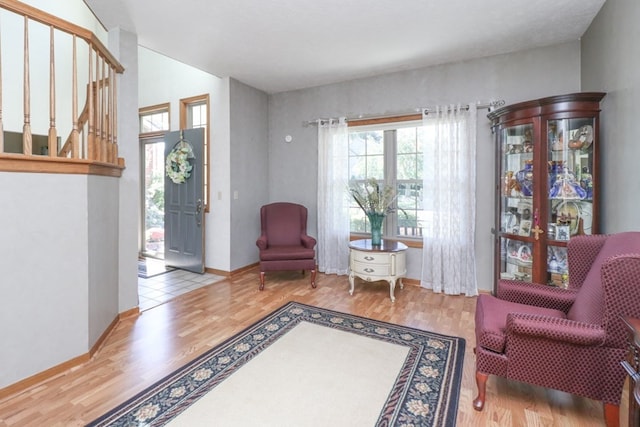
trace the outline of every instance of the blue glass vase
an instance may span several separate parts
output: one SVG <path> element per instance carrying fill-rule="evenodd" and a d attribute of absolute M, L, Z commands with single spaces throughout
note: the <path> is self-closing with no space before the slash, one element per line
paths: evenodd
<path fill-rule="evenodd" d="M 373 246 L 380 246 L 382 242 L 382 224 L 386 215 L 384 214 L 372 212 L 368 212 L 367 215 L 371 228 L 371 240 Z"/>
<path fill-rule="evenodd" d="M 563 161 L 550 161 L 549 164 L 549 191 L 551 191 L 551 189 L 555 183 L 557 178 L 557 175 L 562 173 L 562 172 L 564 165 Z"/>
<path fill-rule="evenodd" d="M 523 196 L 529 197 L 533 195 L 533 165 L 532 161 L 526 161 L 524 169 L 521 170 L 516 173 L 515 177 L 520 187 L 520 190 Z"/>

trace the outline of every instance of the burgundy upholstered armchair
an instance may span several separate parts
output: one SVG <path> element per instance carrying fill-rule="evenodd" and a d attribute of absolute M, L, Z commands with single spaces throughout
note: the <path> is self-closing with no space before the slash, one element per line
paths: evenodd
<path fill-rule="evenodd" d="M 494 375 L 567 392 L 603 402 L 606 425 L 619 425 L 619 407 L 626 373 L 619 363 L 625 359 L 627 351 L 627 333 L 621 317 L 640 317 L 640 231 L 608 235 L 576 236 L 568 242 L 569 283 L 567 290 L 538 284 L 505 280 L 499 282 L 496 296 L 481 294 L 477 301 L 475 320 L 476 346 L 476 380 L 479 394 L 473 403 L 475 410 L 482 410 L 485 402 L 487 377 Z"/>
<path fill-rule="evenodd" d="M 311 286 L 315 288 L 316 265 L 314 248 L 317 241 L 312 237 L 307 235 L 307 208 L 301 205 L 283 202 L 279 202 L 262 206 L 260 211 L 261 225 L 261 234 L 256 243 L 259 249 L 260 267 L 260 290 L 264 290 L 264 279 L 266 271 L 295 270 L 301 270 L 303 274 L 305 270 L 311 270 Z"/>

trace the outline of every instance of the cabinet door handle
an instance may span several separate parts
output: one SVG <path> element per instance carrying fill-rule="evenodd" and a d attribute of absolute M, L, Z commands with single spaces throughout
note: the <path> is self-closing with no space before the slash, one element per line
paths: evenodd
<path fill-rule="evenodd" d="M 365 267 L 364 272 L 368 273 L 372 273 L 376 270 L 370 268 L 366 268 Z"/>
<path fill-rule="evenodd" d="M 374 257 L 369 256 L 365 256 L 364 259 L 368 261 L 371 261 L 375 259 Z"/>

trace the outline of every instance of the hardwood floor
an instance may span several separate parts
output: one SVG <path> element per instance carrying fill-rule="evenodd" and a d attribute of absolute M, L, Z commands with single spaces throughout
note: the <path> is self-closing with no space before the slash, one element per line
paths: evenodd
<path fill-rule="evenodd" d="M 445 296 L 411 285 L 396 289 L 396 303 L 390 303 L 388 285 L 381 283 L 367 283 L 357 280 L 354 295 L 350 297 L 347 277 L 318 274 L 316 290 L 310 287 L 308 275 L 302 277 L 297 272 L 267 273 L 265 291 L 258 292 L 259 277 L 256 269 L 180 296 L 169 302 L 144 312 L 138 317 L 122 320 L 106 340 L 104 345 L 89 362 L 0 402 L 0 426 L 81 426 L 97 417 L 218 343 L 241 330 L 290 300 L 413 327 L 466 338 L 466 350 L 457 426 L 604 426 L 601 403 L 559 392 L 491 377 L 487 386 L 487 399 L 484 411 L 476 413 L 471 406 L 476 392 L 474 376 L 474 315 L 476 298 L 460 296 Z"/>

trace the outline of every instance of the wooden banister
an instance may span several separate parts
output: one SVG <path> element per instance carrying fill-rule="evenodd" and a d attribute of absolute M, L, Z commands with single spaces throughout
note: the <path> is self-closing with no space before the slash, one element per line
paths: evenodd
<path fill-rule="evenodd" d="M 24 64 L 23 103 L 24 118 L 23 133 L 23 154 L 28 155 L 32 155 L 32 143 L 30 123 L 30 78 L 29 55 L 28 17 L 25 15 L 24 22 Z"/>
<path fill-rule="evenodd" d="M 73 114 L 73 121 L 74 121 L 71 134 L 72 157 L 79 157 L 79 129 L 78 120 L 76 119 L 77 115 L 78 102 L 77 95 L 77 50 L 76 35 L 74 35 L 73 40 L 73 92 L 72 104 Z M 92 96 L 90 91 L 87 97 L 87 102 L 90 106 L 92 103 Z M 89 50 L 89 67 L 91 67 L 91 56 L 92 50 Z M 90 68 L 89 73 L 89 81 L 91 81 L 92 77 Z"/>
<path fill-rule="evenodd" d="M 95 99 L 94 94 L 97 93 L 97 89 L 94 91 L 93 85 L 89 85 L 89 89 L 88 100 L 92 100 L 88 104 L 89 117 L 87 131 L 88 158 L 95 158 L 95 137 L 94 133 L 95 121 L 94 115 L 95 105 L 94 106 Z M 92 51 L 90 49 L 89 54 L 88 63 L 90 80 L 94 74 L 93 67 Z"/>
<path fill-rule="evenodd" d="M 92 32 L 86 29 L 16 0 L 0 0 L 0 8 L 24 17 L 23 105 L 24 118 L 22 133 L 22 155 L 30 157 L 36 162 L 48 151 L 47 158 L 55 162 L 62 157 L 66 159 L 64 164 L 75 159 L 110 164 L 122 169 L 124 165 L 123 159 L 118 158 L 117 137 L 116 76 L 124 71 L 123 67 Z M 34 23 L 48 26 L 49 65 L 48 69 L 49 89 L 49 125 L 46 145 L 42 145 L 40 153 L 33 153 L 31 93 L 32 88 L 29 59 L 30 25 Z M 72 63 L 69 78 L 73 81 L 70 95 L 71 105 L 71 122 L 64 121 L 71 129 L 62 147 L 58 147 L 58 138 L 56 104 L 59 100 L 56 90 L 56 80 L 65 76 L 56 76 L 56 61 L 63 62 L 68 61 Z M 0 55 L 0 171 L 15 171 L 15 166 L 6 165 L 6 161 L 14 161 L 15 154 L 6 153 L 3 135 L 2 106 L 2 86 L 7 83 L 2 81 L 2 63 Z M 61 31 L 70 35 L 73 43 L 70 58 L 56 58 L 56 31 Z M 87 95 L 82 112 L 78 114 L 78 67 L 88 71 Z M 88 63 L 78 64 L 78 43 L 81 39 L 88 48 Z M 40 32 L 34 31 L 32 33 L 42 37 Z M 46 167 L 51 170 L 51 163 Z M 2 44 L 0 39 L 0 53 Z"/>
<path fill-rule="evenodd" d="M 96 94 L 95 85 L 96 87 L 97 82 L 92 82 L 91 85 L 87 85 L 87 95 L 86 102 L 83 109 L 74 122 L 74 128 L 76 132 L 72 131 L 67 138 L 65 142 L 58 152 L 58 157 L 67 157 L 74 151 L 73 147 L 74 134 L 78 136 L 74 139 L 79 140 L 80 130 L 84 128 L 87 124 L 89 119 L 90 113 L 95 108 L 90 102 L 92 94 Z M 95 104 L 95 97 L 93 100 L 93 104 Z M 77 102 L 75 108 L 77 111 Z M 94 87 L 92 90 L 91 86 Z"/>
<path fill-rule="evenodd" d="M 57 133 L 55 119 L 55 107 L 56 103 L 55 94 L 55 59 L 54 36 L 54 27 L 50 25 L 50 94 L 49 98 L 50 120 L 50 124 L 48 136 L 48 152 L 50 157 L 56 156 L 57 146 Z"/>
<path fill-rule="evenodd" d="M 0 0 L 0 7 L 20 15 L 27 17 L 31 20 L 39 22 L 48 26 L 53 26 L 54 28 L 76 36 L 84 40 L 112 65 L 117 73 L 122 73 L 124 68 L 95 35 L 91 31 L 31 6 L 20 2 L 16 0 Z"/>

